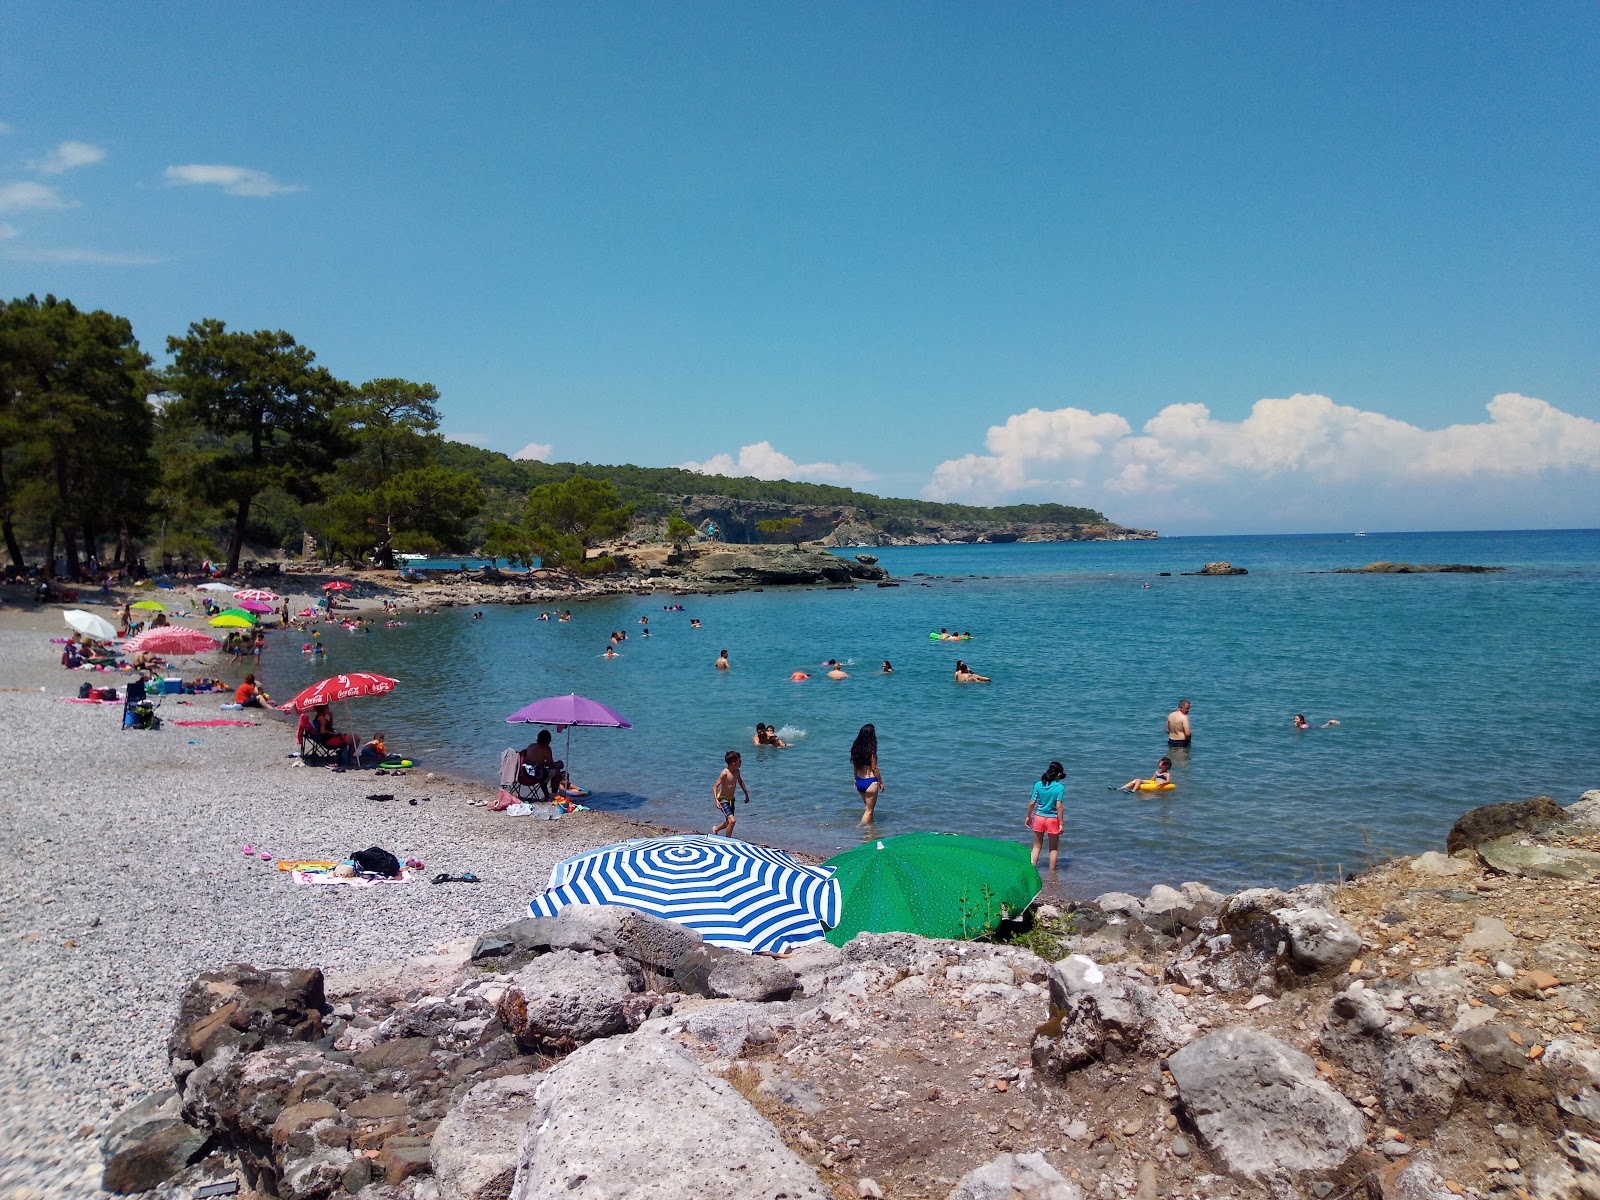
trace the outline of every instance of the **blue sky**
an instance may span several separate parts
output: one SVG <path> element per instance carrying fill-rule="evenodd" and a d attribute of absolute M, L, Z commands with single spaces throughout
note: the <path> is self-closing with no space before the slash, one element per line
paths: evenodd
<path fill-rule="evenodd" d="M 1600 24 L 1591 5 L 343 5 L 60 5 L 11 0 L 0 22 L 0 293 L 50 292 L 128 315 L 151 351 L 201 317 L 289 330 L 346 379 L 399 375 L 437 384 L 451 434 L 498 449 L 578 460 L 675 464 L 853 483 L 869 491 L 990 502 L 1057 499 L 1172 532 L 1600 525 L 1600 186 Z"/>

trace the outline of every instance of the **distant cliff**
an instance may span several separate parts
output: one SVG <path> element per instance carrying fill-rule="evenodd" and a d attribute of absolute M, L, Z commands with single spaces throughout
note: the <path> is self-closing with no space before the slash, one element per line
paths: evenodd
<path fill-rule="evenodd" d="M 875 515 L 867 506 L 851 504 L 805 504 L 743 499 L 721 495 L 691 495 L 680 498 L 677 508 L 695 526 L 715 525 L 719 541 L 748 544 L 766 540 L 757 523 L 791 518 L 800 522 L 781 538 L 786 541 L 819 541 L 829 546 L 871 546 L 1117 540 L 1146 540 L 1158 537 L 1156 531 L 1127 528 L 1104 519 L 1084 521 L 1003 519 L 1004 509 L 967 509 L 974 514 L 994 513 L 996 520 L 976 516 L 945 520 L 929 516 Z"/>

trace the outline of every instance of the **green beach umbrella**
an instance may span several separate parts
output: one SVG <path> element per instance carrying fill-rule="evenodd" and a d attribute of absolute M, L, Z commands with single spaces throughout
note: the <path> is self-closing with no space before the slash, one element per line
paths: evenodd
<path fill-rule="evenodd" d="M 212 618 L 207 622 L 211 626 L 221 628 L 252 628 L 257 624 L 251 615 L 238 610 L 230 610 Z"/>
<path fill-rule="evenodd" d="M 141 600 L 133 603 L 130 607 L 135 610 L 158 611 L 165 611 L 165 607 L 161 602 L 153 600 Z"/>
<path fill-rule="evenodd" d="M 825 936 L 834 945 L 843 945 L 858 933 L 904 931 L 931 937 L 965 939 L 977 937 L 997 927 L 1004 916 L 1020 913 L 1040 891 L 1041 882 L 1027 846 L 1016 842 L 939 833 L 913 833 L 869 841 L 829 860 L 842 891 L 842 920 Z"/>

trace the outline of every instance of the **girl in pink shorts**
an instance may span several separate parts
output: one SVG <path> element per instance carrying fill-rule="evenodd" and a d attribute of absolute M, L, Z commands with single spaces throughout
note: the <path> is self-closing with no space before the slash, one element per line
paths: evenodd
<path fill-rule="evenodd" d="M 1057 867 L 1059 837 L 1062 826 L 1064 795 L 1064 769 L 1058 761 L 1051 761 L 1039 781 L 1034 785 L 1025 822 L 1034 835 L 1032 862 L 1037 866 L 1045 838 L 1049 839 L 1049 868 L 1053 873 Z"/>

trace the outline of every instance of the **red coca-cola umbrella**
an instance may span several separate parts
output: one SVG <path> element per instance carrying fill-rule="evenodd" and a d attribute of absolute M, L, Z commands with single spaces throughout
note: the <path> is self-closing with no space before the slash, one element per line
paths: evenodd
<path fill-rule="evenodd" d="M 349 674 L 343 674 L 325 679 L 307 688 L 279 707 L 282 711 L 299 713 L 310 711 L 320 706 L 350 699 L 386 694 L 394 689 L 398 681 L 392 678 L 369 672 L 356 672 Z"/>
<path fill-rule="evenodd" d="M 346 591 L 352 589 L 352 585 L 347 582 L 336 580 L 323 585 L 323 590 L 328 591 Z"/>

